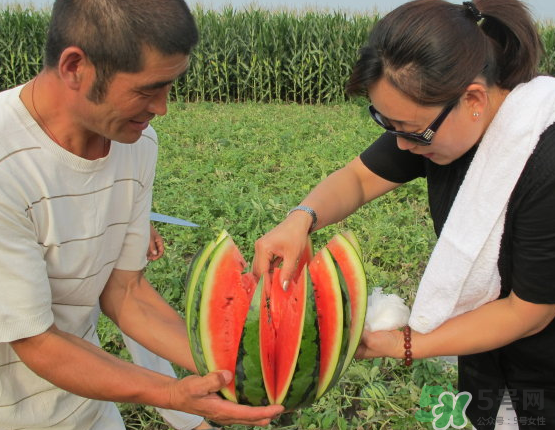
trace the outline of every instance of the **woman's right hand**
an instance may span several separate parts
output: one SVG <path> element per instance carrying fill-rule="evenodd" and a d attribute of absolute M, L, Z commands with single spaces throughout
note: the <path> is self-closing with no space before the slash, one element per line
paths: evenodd
<path fill-rule="evenodd" d="M 280 283 L 286 287 L 284 283 L 289 281 L 295 270 L 298 259 L 306 245 L 308 232 L 312 224 L 312 217 L 308 213 L 299 210 L 293 212 L 282 222 L 255 242 L 255 254 L 253 264 L 253 273 L 258 277 L 265 273 L 270 272 L 281 263 Z"/>

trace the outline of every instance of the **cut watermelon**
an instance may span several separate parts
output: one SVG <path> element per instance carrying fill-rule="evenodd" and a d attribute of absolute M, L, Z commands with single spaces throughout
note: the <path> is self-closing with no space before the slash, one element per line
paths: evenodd
<path fill-rule="evenodd" d="M 350 330 L 350 310 L 344 311 L 344 306 L 348 304 L 348 292 L 342 276 L 340 277 L 337 271 L 336 264 L 328 248 L 324 248 L 315 255 L 309 266 L 309 270 L 314 287 L 320 334 L 321 357 L 317 398 L 321 397 L 338 377 L 343 367 L 348 345 L 348 338 Z"/>
<path fill-rule="evenodd" d="M 309 240 L 286 292 L 279 283 L 280 269 L 276 268 L 273 274 L 261 277 L 258 284 L 251 273 L 243 273 L 246 263 L 230 236 L 224 235 L 201 250 L 191 264 L 187 280 L 187 289 L 185 303 L 190 345 L 199 373 L 205 374 L 211 371 L 227 369 L 235 374 L 233 381 L 220 392 L 229 400 L 251 405 L 283 404 L 287 411 L 309 405 L 324 394 L 336 383 L 351 361 L 359 341 L 366 310 L 365 278 L 360 257 L 347 236 L 339 235 L 312 258 L 312 244 Z"/>
<path fill-rule="evenodd" d="M 185 283 L 185 318 L 188 335 L 190 341 L 193 358 L 198 371 L 202 374 L 208 373 L 202 350 L 199 323 L 200 319 L 200 304 L 202 292 L 202 288 L 205 276 L 205 272 L 208 265 L 208 261 L 217 244 L 221 242 L 225 237 L 229 236 L 227 232 L 223 230 L 216 240 L 211 241 L 196 254 L 191 261 Z"/>
<path fill-rule="evenodd" d="M 275 381 L 275 396 L 274 403 L 282 404 L 288 409 L 293 409 L 307 402 L 312 403 L 315 397 L 317 385 L 319 355 L 317 319 L 312 286 L 306 264 L 297 280 L 290 284 L 288 290 L 282 295 L 283 291 L 279 285 L 279 274 L 275 276 L 274 289 L 280 291 L 278 295 L 285 305 L 280 307 L 279 325 L 276 330 L 276 348 L 274 353 Z"/>
<path fill-rule="evenodd" d="M 235 372 L 235 380 L 238 403 L 258 406 L 270 404 L 264 382 L 262 361 L 264 357 L 265 369 L 273 355 L 275 340 L 275 332 L 269 332 L 267 339 L 261 339 L 262 325 L 272 323 L 263 317 L 261 321 L 262 310 L 268 317 L 270 312 L 263 309 L 267 302 L 266 295 L 272 281 L 267 277 L 262 276 L 259 281 L 248 312 L 239 347 Z M 266 355 L 261 351 L 269 351 Z"/>
<path fill-rule="evenodd" d="M 251 273 L 243 274 L 246 263 L 231 237 L 226 237 L 215 248 L 210 262 L 206 270 L 200 306 L 200 333 L 203 353 L 208 371 L 223 370 L 235 372 L 237 355 L 242 332 L 252 297 L 255 291 L 256 281 Z M 234 379 L 221 392 L 227 399 L 237 402 Z"/>
<path fill-rule="evenodd" d="M 353 242 L 358 245 L 358 242 L 352 233 L 346 235 L 343 233 L 335 235 L 332 239 L 326 246 L 330 251 L 337 263 L 344 278 L 348 291 L 351 316 L 351 321 L 349 337 L 349 343 L 343 368 L 341 374 L 345 372 L 348 366 L 351 362 L 358 346 L 363 332 L 367 306 L 368 294 L 365 273 L 360 256 L 359 251 L 353 246 Z"/>
<path fill-rule="evenodd" d="M 306 265 L 297 282 L 292 281 L 287 291 L 283 290 L 279 282 L 279 268 L 274 272 L 271 282 L 259 283 L 249 313 L 243 334 L 236 371 L 237 388 L 242 392 L 238 399 L 249 405 L 283 404 L 287 410 L 291 410 L 314 401 L 317 389 L 319 354 L 319 345 L 318 326 L 313 293 Z M 259 329 L 259 337 L 256 343 L 253 334 L 257 321 Z M 260 381 L 263 380 L 266 396 L 261 396 Z M 255 320 L 258 310 L 259 320 Z"/>
<path fill-rule="evenodd" d="M 362 252 L 361 248 L 360 243 L 354 233 L 350 230 L 347 230 L 342 232 L 339 234 L 346 238 L 353 247 L 361 260 L 362 262 Z"/>

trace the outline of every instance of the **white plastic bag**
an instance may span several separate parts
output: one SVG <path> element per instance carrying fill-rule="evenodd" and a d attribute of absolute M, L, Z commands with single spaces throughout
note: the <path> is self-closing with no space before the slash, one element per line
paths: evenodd
<path fill-rule="evenodd" d="M 405 326 L 408 322 L 410 313 L 410 309 L 405 304 L 402 298 L 394 294 L 383 294 L 381 288 L 378 287 L 373 289 L 372 293 L 368 299 L 367 312 L 365 322 L 365 329 L 371 332 L 382 330 L 393 330 Z"/>

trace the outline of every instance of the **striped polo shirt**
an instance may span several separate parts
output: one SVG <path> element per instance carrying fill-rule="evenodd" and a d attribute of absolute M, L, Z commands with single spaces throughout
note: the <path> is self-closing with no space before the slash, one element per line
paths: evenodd
<path fill-rule="evenodd" d="M 106 403 L 85 399 L 60 389 L 36 375 L 22 363 L 9 345 L 11 341 L 40 334 L 54 324 L 60 329 L 98 345 L 95 308 L 112 269 L 137 270 L 144 268 L 149 237 L 149 218 L 157 152 L 157 137 L 152 127 L 145 130 L 142 137 L 134 144 L 112 142 L 109 154 L 103 158 L 90 161 L 77 156 L 60 147 L 47 136 L 33 119 L 19 98 L 21 87 L 0 93 L 0 430 L 39 428 L 89 429 L 106 408 Z"/>

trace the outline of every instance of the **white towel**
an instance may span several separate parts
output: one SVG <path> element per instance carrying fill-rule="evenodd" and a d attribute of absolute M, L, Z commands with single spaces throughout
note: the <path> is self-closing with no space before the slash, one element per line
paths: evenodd
<path fill-rule="evenodd" d="M 409 325 L 418 332 L 429 333 L 447 320 L 498 298 L 500 291 L 500 277 L 497 265 L 507 206 L 511 194 L 529 157 L 532 153 L 543 131 L 555 121 L 555 78 L 543 76 L 516 87 L 507 97 L 490 125 L 479 146 L 457 195 L 420 283 L 409 321 Z"/>

